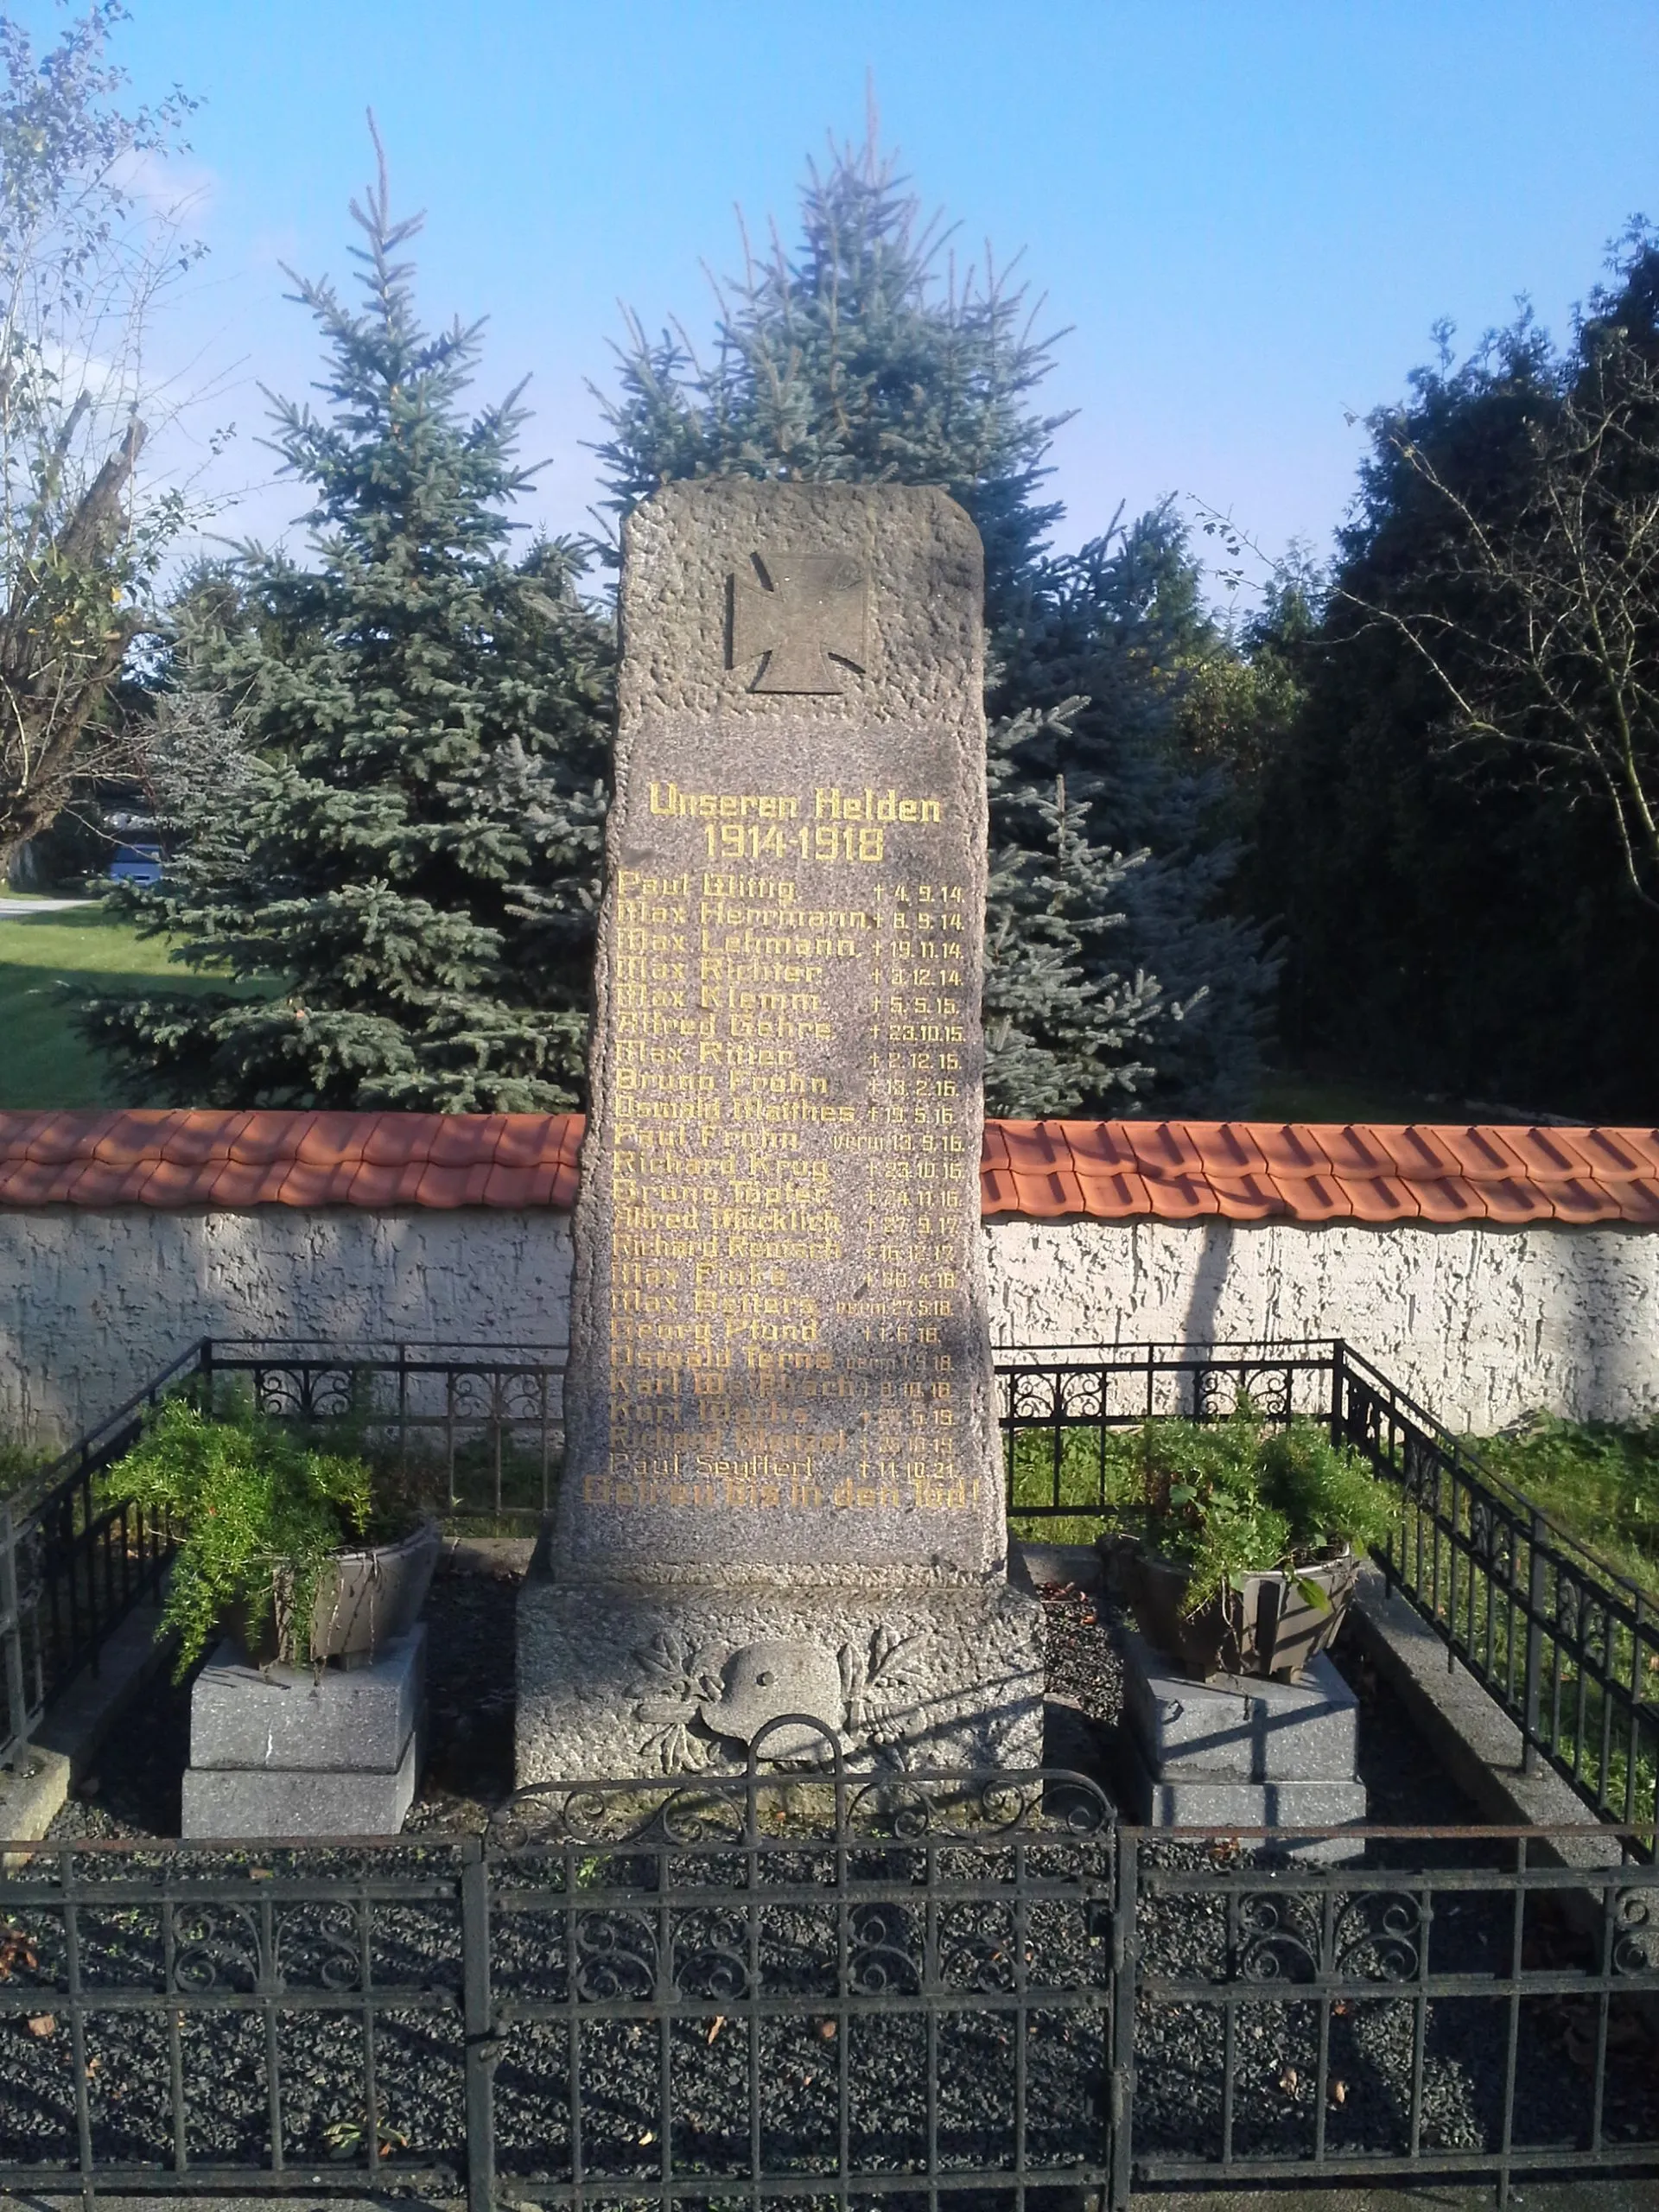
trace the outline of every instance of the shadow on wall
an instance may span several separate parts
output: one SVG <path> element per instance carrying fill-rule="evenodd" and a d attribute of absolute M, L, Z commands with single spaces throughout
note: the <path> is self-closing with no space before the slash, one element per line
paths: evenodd
<path fill-rule="evenodd" d="M 1564 1293 L 1571 1318 L 1572 1339 L 1558 1395 L 1568 1402 L 1572 1417 L 1651 1421 L 1659 1417 L 1653 1357 L 1654 1319 L 1650 1270 L 1643 1267 L 1651 1232 L 1629 1228 L 1597 1237 L 1578 1236 L 1567 1239 Z M 1535 1350 L 1535 1364 L 1544 1365 L 1545 1348 L 1541 1340 Z"/>
<path fill-rule="evenodd" d="M 1192 1277 L 1183 1327 L 1183 1340 L 1191 1345 L 1212 1342 L 1217 1335 L 1217 1322 L 1234 1263 L 1236 1224 L 1229 1219 L 1211 1218 L 1200 1233 L 1200 1250 Z"/>

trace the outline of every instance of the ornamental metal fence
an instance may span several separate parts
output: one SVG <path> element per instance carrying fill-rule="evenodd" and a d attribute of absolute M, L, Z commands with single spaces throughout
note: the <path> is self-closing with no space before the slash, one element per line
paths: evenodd
<path fill-rule="evenodd" d="M 1653 1596 L 1481 1462 L 1479 1455 L 1340 1338 L 1290 1342 L 1055 1347 L 999 1352 L 998 1386 L 1008 1516 L 1022 1532 L 1091 1535 L 1130 1503 L 1110 1440 L 1155 1415 L 1224 1419 L 1244 1395 L 1271 1424 L 1306 1414 L 1358 1449 L 1403 1494 L 1401 1525 L 1379 1561 L 1391 1587 L 1399 1590 L 1516 1725 L 1526 1771 L 1546 1760 L 1599 1816 L 1649 1830 L 1659 1818 L 1659 1606 Z"/>
<path fill-rule="evenodd" d="M 200 1368 L 200 1346 L 191 1349 L 0 1505 L 0 1656 L 4 1681 L 3 1715 L 0 1719 L 0 1766 L 19 1764 L 48 1702 L 85 1668 L 97 1669 L 101 1646 L 133 1606 L 155 1595 L 172 1553 L 168 1535 L 139 1508 L 101 1494 L 99 1478 L 133 1446 L 149 1412 L 175 1388 L 187 1387 Z"/>
<path fill-rule="evenodd" d="M 995 1359 L 1009 1519 L 1020 1534 L 1095 1535 L 1120 1507 L 1109 1440 L 1154 1414 L 1223 1417 L 1243 1395 L 1271 1421 L 1306 1413 L 1357 1446 L 1403 1494 L 1402 1528 L 1382 1562 L 1386 1574 L 1516 1723 L 1529 1768 L 1546 1759 L 1600 1816 L 1647 1827 L 1659 1815 L 1659 1618 L 1650 1595 L 1483 1465 L 1476 1453 L 1341 1339 L 1000 1349 Z M 267 1414 L 328 1431 L 371 1452 L 429 1508 L 471 1528 L 533 1529 L 554 1499 L 563 1443 L 563 1348 L 203 1339 L 13 1499 L 10 1544 L 0 1525 L 0 1761 L 16 1758 L 44 1703 L 89 1662 L 123 1613 L 156 1589 L 171 1554 L 167 1531 L 101 1491 L 99 1477 L 130 1446 L 148 1411 L 173 1389 L 219 1397 L 239 1391 Z"/>
<path fill-rule="evenodd" d="M 411 1501 L 480 1526 L 534 1528 L 552 1500 L 563 1440 L 563 1348 L 395 1344 L 344 1346 L 316 1342 L 201 1338 L 0 1506 L 0 1766 L 18 1763 L 47 1704 L 85 1668 L 97 1669 L 100 1647 L 134 1605 L 156 1596 L 173 1554 L 170 1532 L 139 1509 L 108 1493 L 101 1478 L 137 1442 L 147 1418 L 172 1394 L 224 1406 L 239 1395 L 268 1415 L 333 1432 L 341 1445 L 372 1452 L 386 1471 L 405 1484 Z"/>
<path fill-rule="evenodd" d="M 766 1770 L 763 1755 L 737 1777 L 607 1783 L 521 1794 L 488 1838 L 408 1837 L 382 1845 L 36 1845 L 0 1878 L 0 2186 L 12 2193 L 465 2194 L 469 2204 L 680 2209 L 1126 2204 L 1135 2187 L 1455 2179 L 1610 2178 L 1659 2172 L 1655 1868 L 1646 1865 L 1561 1870 L 1513 1831 L 1367 1831 L 1362 1864 L 1267 1863 L 1262 1839 L 1126 1829 L 1093 1783 L 1077 1775 Z"/>
<path fill-rule="evenodd" d="M 1368 1362 L 1345 1347 L 1337 1371 L 1333 1433 L 1356 1446 L 1403 1491 L 1403 1518 L 1381 1562 L 1390 1586 L 1400 1590 L 1493 1697 L 1519 1729 L 1525 1770 L 1546 1760 L 1599 1815 L 1650 1829 L 1659 1815 L 1659 1611 L 1652 1596 L 1491 1469 Z"/>

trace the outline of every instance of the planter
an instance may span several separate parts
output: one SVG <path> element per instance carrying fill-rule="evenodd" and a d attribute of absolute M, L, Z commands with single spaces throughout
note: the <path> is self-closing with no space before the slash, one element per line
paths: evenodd
<path fill-rule="evenodd" d="M 398 1542 L 339 1552 L 324 1566 L 312 1615 L 310 1641 L 312 1664 L 333 1661 L 348 1667 L 370 1662 L 381 1649 L 414 1628 L 423 1607 L 442 1541 L 438 1522 L 429 1520 Z M 287 1606 L 281 1570 L 276 1572 L 276 1605 L 257 1636 L 250 1636 L 244 1608 L 234 1608 L 226 1624 L 251 1663 L 267 1667 L 278 1659 Z"/>
<path fill-rule="evenodd" d="M 1351 1551 L 1291 1573 L 1276 1571 L 1247 1576 L 1243 1591 L 1228 1591 L 1188 1615 L 1182 1611 L 1191 1576 L 1185 1567 L 1139 1551 L 1121 1556 L 1127 1592 L 1140 1631 L 1158 1651 L 1178 1662 L 1187 1676 L 1201 1680 L 1215 1674 L 1286 1677 L 1297 1674 L 1332 1641 L 1356 1586 L 1360 1561 Z M 1328 1599 L 1324 1608 L 1310 1603 L 1300 1585 L 1315 1585 Z"/>

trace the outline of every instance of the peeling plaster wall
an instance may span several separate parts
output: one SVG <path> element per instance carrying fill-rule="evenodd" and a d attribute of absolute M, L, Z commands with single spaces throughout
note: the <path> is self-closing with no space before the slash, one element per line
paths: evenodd
<path fill-rule="evenodd" d="M 1000 1342 L 1046 1343 L 1341 1334 L 1454 1427 L 1490 1428 L 1538 1404 L 1579 1418 L 1659 1413 L 1659 1234 L 1635 1230 L 1503 1230 L 1141 1222 L 995 1223 L 986 1228 L 994 1331 Z M 270 1209 L 245 1213 L 185 1213 L 156 1210 L 0 1211 L 0 1431 L 45 1444 L 69 1441 L 204 1334 L 552 1344 L 565 1339 L 570 1270 L 569 1217 L 546 1212 Z"/>

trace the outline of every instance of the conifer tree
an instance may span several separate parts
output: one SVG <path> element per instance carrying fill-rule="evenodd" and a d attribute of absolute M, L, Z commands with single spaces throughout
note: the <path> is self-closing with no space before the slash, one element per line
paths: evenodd
<path fill-rule="evenodd" d="M 556 1109 L 576 1103 L 585 1040 L 613 686 L 612 634 L 577 597 L 583 556 L 573 545 L 543 542 L 510 561 L 505 508 L 531 480 L 518 461 L 518 393 L 467 420 L 460 407 L 479 353 L 479 327 L 423 329 L 403 251 L 420 223 L 391 219 L 384 161 L 365 206 L 353 203 L 364 304 L 353 312 L 327 283 L 296 282 L 327 343 L 326 412 L 276 402 L 274 444 L 286 467 L 313 491 L 314 567 L 251 547 L 194 594 L 175 643 L 174 683 L 197 700 L 196 733 L 218 715 L 236 772 L 235 821 L 203 815 L 160 890 L 135 900 L 146 926 L 178 934 L 188 965 L 230 971 L 228 988 L 92 1005 L 84 1021 L 149 1096 L 195 1103 L 491 1110 Z"/>
<path fill-rule="evenodd" d="M 719 293 L 715 341 L 706 360 L 677 328 L 654 339 L 630 322 L 601 455 L 619 513 L 668 480 L 707 475 L 943 484 L 976 520 L 986 550 L 992 844 L 987 937 L 988 1102 L 993 1111 L 1025 1115 L 1124 1109 L 1145 1096 L 1236 1103 L 1247 1086 L 1270 975 L 1256 936 L 1216 910 L 1234 852 L 1211 828 L 1203 781 L 1181 770 L 1173 734 L 1179 688 L 1174 667 L 1146 659 L 1149 617 L 1127 588 L 1128 540 L 1055 562 L 1046 543 L 1063 510 L 1041 497 L 1050 439 L 1065 419 L 1034 404 L 1057 341 L 1039 336 L 1026 290 L 994 270 L 960 273 L 872 133 L 861 150 L 841 150 L 805 184 L 800 246 L 790 253 L 778 239 Z"/>
<path fill-rule="evenodd" d="M 1123 528 L 1117 525 L 1074 554 L 1036 565 L 1020 627 L 1010 639 L 1000 696 L 1034 709 L 1031 732 L 1016 745 L 1016 763 L 1032 785 L 1051 779 L 1142 859 L 1121 881 L 1119 923 L 1084 962 L 1086 974 L 1101 977 L 1119 968 L 1157 976 L 1165 996 L 1138 1095 L 1147 1108 L 1236 1113 L 1260 1075 L 1262 1029 L 1277 968 L 1261 927 L 1229 912 L 1226 899 L 1242 854 L 1225 767 L 1195 747 L 1193 727 L 1216 678 L 1241 667 L 1236 651 L 1203 604 L 1201 573 L 1171 500 Z"/>

